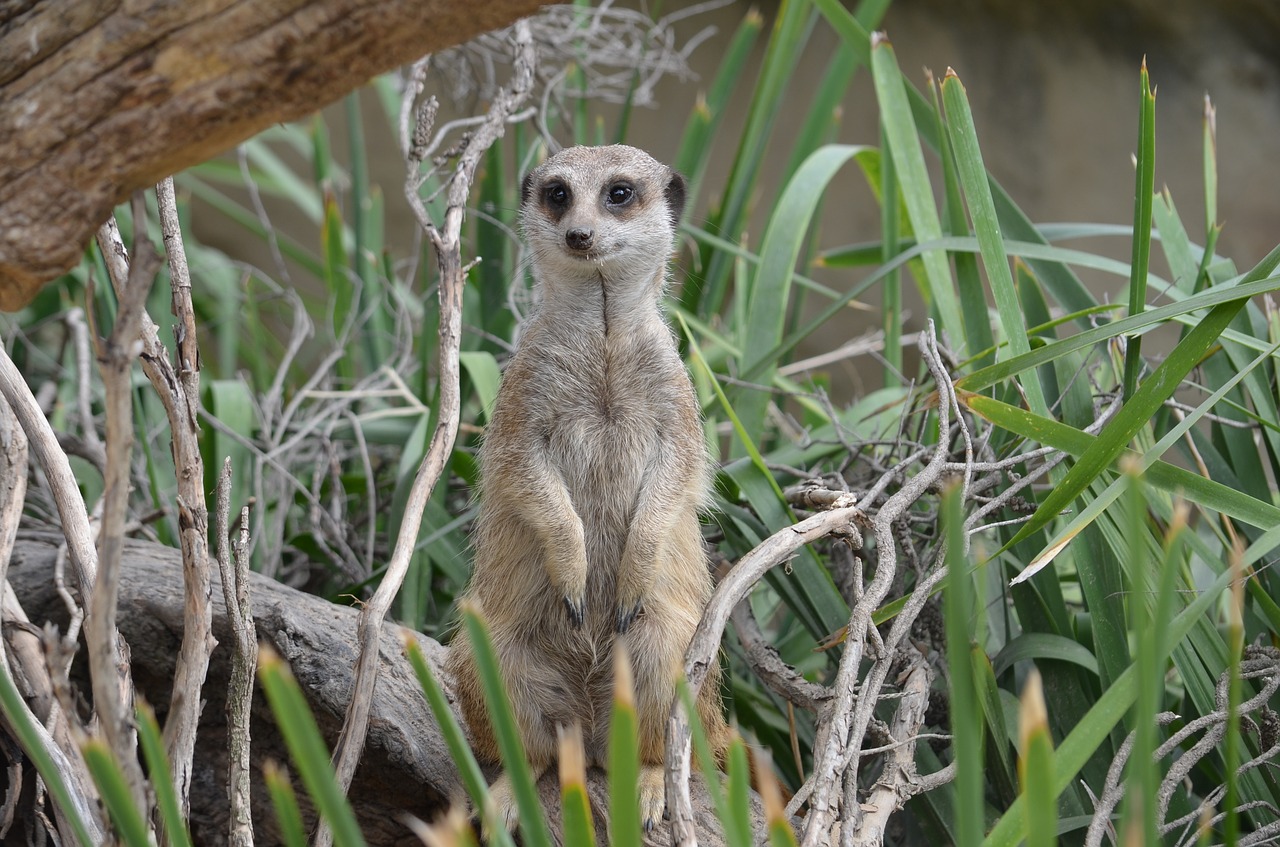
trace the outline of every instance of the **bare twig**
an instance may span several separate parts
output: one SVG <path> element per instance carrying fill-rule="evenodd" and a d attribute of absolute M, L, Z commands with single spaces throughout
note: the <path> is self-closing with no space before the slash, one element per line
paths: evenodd
<path fill-rule="evenodd" d="M 421 71 L 424 61 L 415 66 L 415 76 L 406 89 L 402 107 L 402 150 L 407 162 L 406 199 L 435 248 L 439 271 L 439 402 L 437 425 L 410 492 L 392 556 L 378 589 L 362 611 L 359 626 L 360 655 L 357 664 L 355 690 L 334 756 L 339 783 L 344 790 L 349 786 L 363 747 L 378 667 L 378 648 L 383 621 L 404 579 L 417 538 L 424 509 L 452 451 L 459 423 L 459 351 L 462 299 L 465 276 L 461 254 L 461 230 L 470 188 L 481 157 L 505 131 L 507 118 L 517 110 L 532 87 L 536 58 L 527 22 L 514 26 L 514 61 L 512 82 L 495 96 L 485 122 L 472 133 L 458 159 L 449 187 L 443 225 L 436 227 L 418 194 L 422 184 L 419 153 L 430 130 L 429 122 L 417 110 L 417 100 L 422 91 Z M 318 845 L 329 845 L 332 834 L 323 826 L 317 836 Z M 408 131 L 409 114 L 420 115 L 412 134 Z"/>
<path fill-rule="evenodd" d="M 744 597 L 734 608 L 731 616 L 735 631 L 743 646 L 748 663 L 759 678 L 774 691 L 791 703 L 816 714 L 823 704 L 831 698 L 832 693 L 823 686 L 810 682 L 783 661 L 774 647 L 767 642 L 751 609 L 749 597 Z"/>
<path fill-rule="evenodd" d="M 856 831 L 846 820 L 842 829 L 842 839 L 852 845 L 878 847 L 882 844 L 886 827 L 891 816 L 903 807 L 907 800 L 921 792 L 921 785 L 915 767 L 915 742 L 924 723 L 929 691 L 934 674 L 931 665 L 914 647 L 908 646 L 905 650 L 909 667 L 900 702 L 889 729 L 890 736 L 896 743 L 865 803 L 866 813 Z"/>
<path fill-rule="evenodd" d="M 849 496 L 830 511 L 820 513 L 775 533 L 739 560 L 715 589 L 686 653 L 685 670 L 691 697 L 695 702 L 711 664 L 715 661 L 724 629 L 732 610 L 770 569 L 787 560 L 800 547 L 836 532 L 856 534 L 851 522 L 859 511 L 852 505 L 853 497 Z M 666 741 L 666 782 L 667 806 L 670 813 L 673 845 L 697 845 L 690 788 L 691 740 L 689 717 L 678 699 L 670 712 Z"/>
<path fill-rule="evenodd" d="M 0 670 L 13 685 L 14 676 L 20 676 L 27 684 L 27 718 L 42 730 L 47 722 L 52 724 L 52 730 L 40 732 L 41 744 L 58 765 L 80 816 L 94 837 L 102 837 L 102 822 L 97 813 L 96 791 L 63 715 L 53 714 L 57 709 L 39 641 L 7 581 L 7 572 L 21 516 L 28 475 L 28 441 L 8 403 L 0 398 L 0 587 L 3 591 L 3 623 L 4 641 L 0 643 Z M 9 773 L 10 791 L 6 798 L 5 819 L 0 829 L 7 830 L 21 789 L 19 757 L 15 757 Z M 54 812 L 65 843 L 70 843 L 73 836 L 63 808 L 55 806 Z M 15 729 L 8 727 L 10 738 L 20 738 Z"/>
<path fill-rule="evenodd" d="M 217 488 L 216 505 L 217 557 L 227 617 L 232 629 L 234 648 L 227 701 L 229 768 L 228 788 L 230 803 L 228 843 L 236 847 L 253 847 L 253 836 L 250 799 L 250 724 L 253 683 L 257 660 L 256 632 L 250 606 L 247 549 L 248 527 L 248 507 L 244 507 L 240 522 L 240 537 L 236 543 L 230 540 L 231 459 L 227 457 Z"/>
<path fill-rule="evenodd" d="M 143 232 L 145 209 L 139 194 L 134 200 L 134 219 L 138 224 L 135 242 L 136 256 L 128 276 L 118 292 L 118 308 L 115 323 L 109 336 L 101 342 L 99 350 L 106 414 L 105 445 L 106 456 L 102 524 L 98 539 L 99 570 L 90 601 L 85 631 L 91 672 L 94 707 L 102 734 L 125 775 L 137 810 L 147 810 L 143 775 L 137 759 L 133 711 L 134 695 L 130 670 L 129 649 L 116 630 L 117 601 L 125 525 L 127 518 L 133 443 L 132 388 L 130 376 L 133 364 L 140 350 L 139 338 L 145 301 L 160 263 Z"/>
<path fill-rule="evenodd" d="M 76 579 L 76 587 L 82 597 L 89 597 L 99 567 L 87 510 L 65 452 L 61 448 L 50 424 L 4 347 L 0 343 L 0 394 L 9 405 L 22 428 L 45 476 L 57 507 Z"/>
<path fill-rule="evenodd" d="M 808 782 L 813 784 L 802 847 L 814 847 L 828 842 L 832 824 L 839 819 L 835 792 L 842 782 L 843 768 L 857 769 L 863 737 L 872 715 L 878 689 L 868 684 L 861 693 L 856 719 L 853 707 L 858 674 L 865 651 L 872 614 L 883 602 L 893 582 L 898 566 L 892 524 L 923 494 L 937 484 L 946 463 L 950 438 L 950 416 L 954 403 L 950 380 L 944 370 L 932 325 L 919 338 L 920 351 L 933 376 L 939 394 L 938 411 L 939 438 L 931 461 L 915 476 L 907 480 L 880 508 L 873 520 L 877 562 L 874 576 L 852 611 L 847 630 L 848 636 L 834 686 L 836 700 L 819 724 L 814 750 L 814 767 Z M 856 805 L 842 822 L 843 826 L 855 825 Z M 882 658 L 875 664 L 882 678 L 887 672 L 887 659 Z M 895 630 L 905 621 L 900 615 L 895 621 Z"/>
<path fill-rule="evenodd" d="M 161 229 L 170 270 L 175 340 L 176 375 L 167 357 L 160 356 L 153 367 L 163 381 L 149 375 L 169 418 L 178 488 L 177 504 L 186 598 L 182 644 L 175 669 L 171 700 L 163 733 L 182 812 L 187 815 L 197 726 L 201 709 L 200 695 L 215 642 L 211 630 L 211 585 L 208 543 L 208 511 L 203 487 L 204 467 L 199 447 L 200 363 L 190 281 L 171 177 L 156 185 Z"/>

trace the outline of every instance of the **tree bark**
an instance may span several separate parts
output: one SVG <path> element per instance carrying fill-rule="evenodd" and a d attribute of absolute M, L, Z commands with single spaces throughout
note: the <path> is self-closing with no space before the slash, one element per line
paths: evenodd
<path fill-rule="evenodd" d="M 12 311 L 27 303 L 42 284 L 73 265 L 109 211 L 133 192 L 217 154 L 270 125 L 303 117 L 393 67 L 509 24 L 539 7 L 539 0 L 384 0 L 375 3 L 356 0 L 117 0 L 89 3 L 78 0 L 16 0 L 0 3 L 0 309 Z"/>
<path fill-rule="evenodd" d="M 464 791 L 445 744 L 401 647 L 404 628 L 389 625 L 382 633 L 381 664 L 366 748 L 349 795 L 366 838 L 370 845 L 420 844 L 401 821 L 405 813 L 430 821 Z M 257 635 L 285 658 L 305 693 L 330 746 L 335 742 L 354 683 L 357 609 L 336 605 L 251 573 L 250 588 Z M 170 702 L 170 687 L 183 627 L 182 559 L 177 549 L 131 540 L 123 552 L 119 592 L 119 629 L 132 648 L 134 682 L 143 698 L 157 705 Z M 211 656 L 192 775 L 191 824 L 196 844 L 224 844 L 228 833 L 226 713 L 225 699 L 231 669 L 232 633 L 223 602 L 219 575 L 213 573 L 213 631 L 220 643 Z M 63 627 L 66 611 L 52 584 L 53 562 L 60 534 L 23 530 L 16 542 L 9 571 L 10 583 L 34 625 L 49 621 Z M 255 694 L 252 724 L 253 785 L 251 789 L 256 843 L 279 843 L 280 837 L 260 773 L 265 759 L 288 762 L 288 756 L 261 692 Z M 693 798 L 699 844 L 717 847 L 725 843 L 703 783 L 694 779 Z M 607 776 L 597 768 L 589 773 L 588 786 L 600 839 L 608 831 L 602 812 L 608 809 Z M 552 769 L 539 784 L 556 843 L 560 843 L 558 779 Z M 411 632 L 452 699 L 451 680 L 443 669 L 445 646 L 421 634 Z M 647 844 L 668 845 L 669 829 L 661 825 L 646 837 Z M 88 683 L 83 667 L 72 673 L 73 682 Z M 757 831 L 764 831 L 758 805 L 754 807 Z M 490 780 L 497 776 L 497 768 L 486 768 Z M 307 825 L 315 827 L 309 807 Z"/>

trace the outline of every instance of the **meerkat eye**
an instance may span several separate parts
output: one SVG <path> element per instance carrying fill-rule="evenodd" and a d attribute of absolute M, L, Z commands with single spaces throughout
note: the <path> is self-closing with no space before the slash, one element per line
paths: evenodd
<path fill-rule="evenodd" d="M 606 196 L 609 204 L 615 206 L 624 206 L 631 202 L 635 195 L 634 187 L 626 183 L 615 183 L 608 188 Z"/>
<path fill-rule="evenodd" d="M 557 182 L 551 182 L 544 187 L 544 196 L 548 205 L 554 207 L 564 207 L 570 204 L 570 195 L 567 188 L 564 184 Z"/>

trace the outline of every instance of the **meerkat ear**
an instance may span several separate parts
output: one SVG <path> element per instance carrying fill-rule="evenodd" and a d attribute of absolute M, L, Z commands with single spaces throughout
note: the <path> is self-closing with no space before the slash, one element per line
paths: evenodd
<path fill-rule="evenodd" d="M 678 227 L 684 209 L 686 198 L 686 183 L 684 177 L 672 169 L 670 179 L 664 193 L 665 197 L 672 219 L 673 227 Z"/>
<path fill-rule="evenodd" d="M 533 186 L 533 173 L 529 172 L 522 181 L 521 192 L 521 204 L 524 205 L 529 202 Z"/>

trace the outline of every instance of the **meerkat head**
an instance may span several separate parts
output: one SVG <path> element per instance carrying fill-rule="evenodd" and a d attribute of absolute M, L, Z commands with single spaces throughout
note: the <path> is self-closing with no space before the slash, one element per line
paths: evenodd
<path fill-rule="evenodd" d="M 534 259 L 535 277 L 548 289 L 560 285 L 635 283 L 631 288 L 661 288 L 685 200 L 685 182 L 681 175 L 637 148 L 614 145 L 598 147 L 574 147 L 562 150 L 527 175 L 522 187 L 521 222 Z"/>

